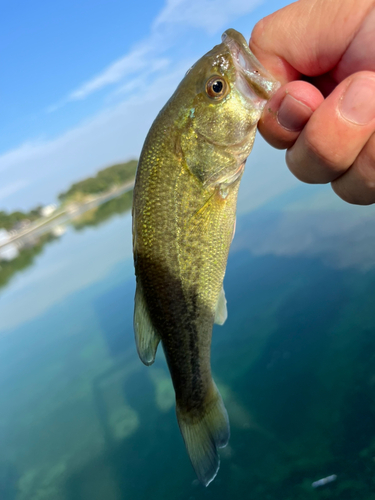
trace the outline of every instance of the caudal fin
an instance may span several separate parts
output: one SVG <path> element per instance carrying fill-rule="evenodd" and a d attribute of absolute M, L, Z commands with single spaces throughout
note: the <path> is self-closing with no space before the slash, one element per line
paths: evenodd
<path fill-rule="evenodd" d="M 191 462 L 199 480 L 203 485 L 208 486 L 215 477 L 220 466 L 220 460 L 217 449 L 226 446 L 229 440 L 230 432 L 228 416 L 220 394 L 214 384 L 214 395 L 210 402 L 206 405 L 205 412 L 199 417 L 193 417 L 180 409 L 177 404 L 176 412 L 179 425 Z"/>

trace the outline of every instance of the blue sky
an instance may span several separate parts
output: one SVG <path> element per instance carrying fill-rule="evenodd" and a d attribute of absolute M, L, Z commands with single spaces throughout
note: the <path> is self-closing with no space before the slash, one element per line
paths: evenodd
<path fill-rule="evenodd" d="M 56 195 L 74 182 L 114 162 L 138 157 L 144 138 L 151 123 L 191 64 L 220 40 L 221 32 L 229 27 L 236 28 L 248 38 L 257 20 L 289 3 L 281 0 L 176 0 L 100 1 L 90 0 L 55 2 L 36 0 L 32 2 L 24 1 L 3 2 L 0 26 L 3 76 L 0 83 L 0 209 L 28 209 L 40 203 L 55 202 Z"/>

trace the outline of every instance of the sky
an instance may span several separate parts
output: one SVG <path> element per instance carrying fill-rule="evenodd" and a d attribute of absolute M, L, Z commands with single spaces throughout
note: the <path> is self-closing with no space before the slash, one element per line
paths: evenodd
<path fill-rule="evenodd" d="M 57 195 L 74 183 L 113 163 L 139 157 L 144 139 L 152 122 L 190 66 L 220 40 L 221 33 L 231 26 L 249 38 L 252 28 L 259 19 L 291 2 L 283 0 L 139 0 L 135 1 L 115 0 L 47 1 L 5 0 L 2 4 L 0 27 L 1 65 L 3 69 L 0 87 L 0 210 L 30 209 L 40 204 L 55 202 Z M 273 157 L 270 149 L 262 148 L 263 155 Z"/>

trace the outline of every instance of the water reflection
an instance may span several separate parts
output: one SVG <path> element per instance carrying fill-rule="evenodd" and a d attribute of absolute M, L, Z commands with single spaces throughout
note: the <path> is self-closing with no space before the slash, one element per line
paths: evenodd
<path fill-rule="evenodd" d="M 10 243 L 0 248 L 0 288 L 8 284 L 14 275 L 19 272 L 24 270 L 33 264 L 36 256 L 40 254 L 46 244 L 51 242 L 57 237 L 52 233 L 46 233 L 46 234 L 28 238 L 16 243 Z"/>
<path fill-rule="evenodd" d="M 107 221 L 115 215 L 125 213 L 131 209 L 132 203 L 133 191 L 128 191 L 123 194 L 87 211 L 72 220 L 72 224 L 76 230 L 80 230 L 90 226 L 98 226 Z"/>
<path fill-rule="evenodd" d="M 82 230 L 87 227 L 95 227 L 109 220 L 115 215 L 125 213 L 131 209 L 132 201 L 132 190 L 124 192 L 119 196 L 112 198 L 99 204 L 96 203 L 88 204 L 74 212 L 59 218 L 52 223 L 47 224 L 28 234 L 8 243 L 9 237 L 7 232 L 0 230 L 0 288 L 8 284 L 14 275 L 30 266 L 34 263 L 35 257 L 41 253 L 47 244 L 64 235 L 66 231 L 67 225 L 71 225 L 78 231 Z"/>
<path fill-rule="evenodd" d="M 273 255 L 289 257 L 301 256 L 321 259 L 325 264 L 335 268 L 353 268 L 365 271 L 375 265 L 375 213 L 375 207 L 355 207 L 338 210 L 319 208 L 307 208 L 299 205 L 275 209 L 266 207 L 250 213 L 240 219 L 241 229 L 238 230 L 239 236 L 235 238 L 233 244 L 235 249 L 247 248 L 255 255 Z"/>
<path fill-rule="evenodd" d="M 230 415 L 232 434 L 228 448 L 223 450 L 221 472 L 207 490 L 197 485 L 178 430 L 174 409 L 174 395 L 162 352 L 152 367 L 143 367 L 135 351 L 132 326 L 134 283 L 132 277 L 130 221 L 128 216 L 114 218 L 113 214 L 125 214 L 130 202 L 128 194 L 74 220 L 74 228 L 64 233 L 64 225 L 55 226 L 54 235 L 44 234 L 19 250 L 19 257 L 1 263 L 2 268 L 15 265 L 7 280 L 18 274 L 9 287 L 3 288 L 0 315 L 5 324 L 0 334 L 0 500 L 162 500 L 192 500 L 240 498 L 251 496 L 253 500 L 372 499 L 374 490 L 375 424 L 375 311 L 375 272 L 368 247 L 373 233 L 374 218 L 370 210 L 365 216 L 326 207 L 320 212 L 313 206 L 298 207 L 291 198 L 239 217 L 225 281 L 229 318 L 224 327 L 215 327 L 212 351 L 213 370 Z M 336 473 L 337 481 L 314 490 L 312 482 Z M 20 273 L 34 262 L 36 274 Z M 34 310 L 31 317 L 22 313 L 32 302 Z M 6 323 L 10 310 L 16 321 Z M 118 247 L 112 255 L 107 249 Z"/>

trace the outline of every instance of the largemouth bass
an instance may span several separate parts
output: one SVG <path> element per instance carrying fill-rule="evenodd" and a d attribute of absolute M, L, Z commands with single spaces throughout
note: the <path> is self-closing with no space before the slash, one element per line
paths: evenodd
<path fill-rule="evenodd" d="M 227 413 L 220 395 L 211 375 L 210 360 L 211 335 L 214 322 L 223 324 L 227 316 L 223 282 L 229 249 L 234 232 L 237 195 L 246 160 L 252 148 L 258 121 L 265 104 L 279 85 L 254 57 L 242 35 L 231 28 L 224 33 L 222 42 L 201 58 L 187 73 L 175 92 L 156 118 L 144 143 L 137 170 L 133 206 L 133 239 L 135 270 L 137 285 L 135 297 L 134 327 L 138 354 L 145 365 L 153 364 L 158 344 L 161 340 L 175 390 L 177 419 L 191 462 L 200 481 L 207 486 L 216 475 L 220 464 L 217 448 L 226 446 L 230 433 Z"/>

